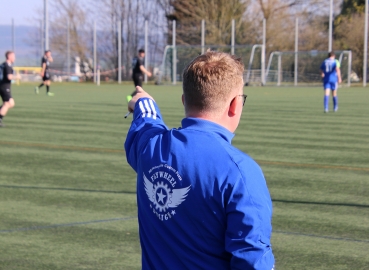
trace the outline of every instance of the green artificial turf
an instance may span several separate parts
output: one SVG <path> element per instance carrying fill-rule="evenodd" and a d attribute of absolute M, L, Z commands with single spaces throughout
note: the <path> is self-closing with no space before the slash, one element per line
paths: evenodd
<path fill-rule="evenodd" d="M 122 118 L 127 111 L 125 97 L 134 89 L 129 85 L 60 84 L 54 83 L 51 89 L 57 95 L 48 98 L 42 88 L 39 95 L 34 95 L 32 84 L 13 85 L 13 94 L 16 104 L 4 120 L 6 127 L 0 129 L 0 269 L 141 269 L 135 191 L 135 173 L 127 164 L 123 147 L 130 120 Z M 274 204 L 272 243 L 276 259 L 276 269 L 369 269 L 369 89 L 356 87 L 339 89 L 339 112 L 323 114 L 323 92 L 321 88 L 246 87 L 244 91 L 248 96 L 240 123 L 233 144 L 254 158 L 262 166 Z M 178 127 L 184 114 L 180 86 L 149 86 L 144 87 L 158 102 L 165 121 L 169 127 Z"/>

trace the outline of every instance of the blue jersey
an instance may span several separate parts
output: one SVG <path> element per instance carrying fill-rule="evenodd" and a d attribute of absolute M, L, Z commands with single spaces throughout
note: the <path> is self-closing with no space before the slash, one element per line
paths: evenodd
<path fill-rule="evenodd" d="M 320 69 L 324 74 L 324 78 L 323 80 L 325 84 L 328 83 L 336 83 L 338 82 L 338 78 L 336 68 L 340 68 L 340 64 L 338 60 L 329 58 L 326 58 L 321 65 Z"/>
<path fill-rule="evenodd" d="M 141 98 L 136 103 L 131 126 L 125 144 L 126 155 L 128 162 L 137 174 L 137 196 L 139 231 L 142 253 L 142 269 L 257 269 L 268 270 L 273 269 L 274 259 L 270 242 L 271 232 L 272 203 L 262 171 L 252 158 L 230 145 L 234 134 L 214 122 L 193 118 L 182 119 L 182 129 L 168 129 L 164 123 L 157 104 L 151 99 Z"/>

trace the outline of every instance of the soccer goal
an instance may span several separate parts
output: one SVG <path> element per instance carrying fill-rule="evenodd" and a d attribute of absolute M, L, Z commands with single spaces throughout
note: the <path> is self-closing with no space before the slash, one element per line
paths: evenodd
<path fill-rule="evenodd" d="M 205 45 L 207 46 L 196 45 L 184 46 L 186 45 L 166 46 L 163 55 L 162 63 L 159 69 L 159 74 L 157 83 L 162 84 L 175 84 L 182 81 L 182 72 L 186 65 L 194 58 L 199 55 L 204 51 L 208 50 L 232 53 L 241 58 L 245 66 L 244 80 L 247 85 L 261 85 L 264 73 L 262 68 L 263 64 L 262 61 L 263 45 L 237 45 L 233 46 L 229 45 Z"/>
<path fill-rule="evenodd" d="M 13 67 L 14 71 L 18 79 L 16 81 L 17 84 L 20 84 L 20 82 L 37 82 L 42 80 L 40 79 L 42 79 L 40 75 L 41 71 L 41 67 Z"/>
<path fill-rule="evenodd" d="M 320 51 L 312 50 L 314 51 L 284 52 L 275 51 L 270 54 L 266 72 L 266 85 L 288 86 L 319 85 L 323 82 L 320 73 L 320 64 L 327 58 L 328 52 L 326 51 Z M 341 71 L 342 79 L 349 87 L 351 83 L 351 76 L 352 56 L 351 51 L 335 51 L 336 55 L 336 59 L 338 59 L 341 65 Z"/>

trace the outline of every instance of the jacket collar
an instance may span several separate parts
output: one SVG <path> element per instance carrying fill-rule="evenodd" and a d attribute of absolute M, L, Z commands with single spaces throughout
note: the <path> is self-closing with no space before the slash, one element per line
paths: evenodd
<path fill-rule="evenodd" d="M 234 136 L 234 134 L 227 129 L 220 125 L 210 121 L 202 119 L 196 118 L 184 118 L 182 121 L 182 128 L 197 130 L 214 133 L 218 134 L 220 136 L 228 142 L 231 143 L 232 140 Z"/>

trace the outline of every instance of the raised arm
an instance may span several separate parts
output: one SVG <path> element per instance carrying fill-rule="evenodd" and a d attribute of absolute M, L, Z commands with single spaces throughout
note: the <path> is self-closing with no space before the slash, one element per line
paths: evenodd
<path fill-rule="evenodd" d="M 124 147 L 126 152 L 127 160 L 134 170 L 137 170 L 138 159 L 140 158 L 140 154 L 142 150 L 146 145 L 149 140 L 162 133 L 168 130 L 168 129 L 163 121 L 159 108 L 152 97 L 140 87 L 137 85 L 135 94 L 128 104 L 128 110 L 133 113 L 133 120 L 130 128 L 128 132 Z"/>
<path fill-rule="evenodd" d="M 154 101 L 155 101 L 154 98 L 145 91 L 139 86 L 138 87 L 137 85 L 136 90 L 132 98 L 128 104 L 128 109 L 130 112 L 134 112 L 135 107 L 137 102 L 140 98 L 148 98 Z"/>

